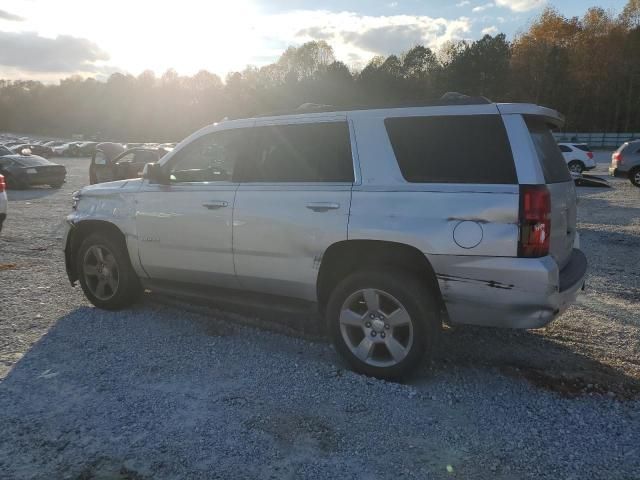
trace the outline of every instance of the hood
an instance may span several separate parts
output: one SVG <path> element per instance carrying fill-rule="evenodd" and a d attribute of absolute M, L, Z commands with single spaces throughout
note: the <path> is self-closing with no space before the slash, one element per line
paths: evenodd
<path fill-rule="evenodd" d="M 126 179 L 128 180 L 123 180 L 101 183 L 83 187 L 81 190 L 81 194 L 90 196 L 95 195 L 108 195 L 114 193 L 135 192 L 139 190 L 142 184 L 142 179 Z"/>

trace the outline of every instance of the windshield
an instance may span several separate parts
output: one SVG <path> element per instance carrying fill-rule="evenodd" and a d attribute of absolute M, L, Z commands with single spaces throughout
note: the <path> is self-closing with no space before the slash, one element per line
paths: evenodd
<path fill-rule="evenodd" d="M 29 167 L 49 165 L 52 165 L 52 163 L 43 158 L 35 156 L 31 156 L 27 157 L 22 157 L 14 159 L 18 165 Z"/>

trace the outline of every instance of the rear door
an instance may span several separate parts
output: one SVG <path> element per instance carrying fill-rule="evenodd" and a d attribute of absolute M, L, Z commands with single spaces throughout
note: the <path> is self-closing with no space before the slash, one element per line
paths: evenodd
<path fill-rule="evenodd" d="M 354 172 L 349 130 L 346 118 L 333 117 L 320 120 L 316 116 L 312 120 L 264 120 L 253 132 L 256 152 L 251 161 L 237 171 L 240 184 L 236 194 L 233 224 L 234 263 L 239 283 L 244 289 L 311 300 L 316 299 L 316 280 L 322 255 L 331 244 L 347 239 L 347 228 Z"/>
<path fill-rule="evenodd" d="M 576 234 L 576 218 L 577 214 L 575 185 L 561 152 L 548 126 L 541 117 L 526 117 L 525 120 L 538 157 L 545 181 L 551 196 L 551 225 L 550 254 L 555 258 L 561 269 L 568 261 L 572 251 Z"/>

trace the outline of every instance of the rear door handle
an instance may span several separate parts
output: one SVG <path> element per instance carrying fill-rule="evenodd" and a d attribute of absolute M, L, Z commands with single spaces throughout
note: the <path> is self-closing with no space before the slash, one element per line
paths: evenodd
<path fill-rule="evenodd" d="M 332 202 L 311 202 L 306 204 L 306 208 L 307 208 L 316 212 L 325 212 L 329 210 L 334 210 L 340 208 L 340 204 Z"/>
<path fill-rule="evenodd" d="M 210 210 L 214 210 L 229 206 L 228 205 L 228 202 L 224 201 L 211 201 L 213 202 L 204 203 L 202 206 Z"/>

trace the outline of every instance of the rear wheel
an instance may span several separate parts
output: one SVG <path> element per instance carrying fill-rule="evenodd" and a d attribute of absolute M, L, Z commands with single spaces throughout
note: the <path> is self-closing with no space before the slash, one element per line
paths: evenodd
<path fill-rule="evenodd" d="M 362 271 L 350 275 L 340 282 L 332 292 L 327 309 L 328 326 L 337 351 L 355 371 L 379 378 L 400 378 L 411 372 L 425 356 L 429 357 L 441 326 L 441 321 L 434 293 L 430 287 L 409 273 L 400 271 L 385 272 L 379 271 Z"/>
<path fill-rule="evenodd" d="M 583 172 L 585 168 L 585 166 L 581 161 L 576 160 L 572 161 L 568 164 L 568 166 L 569 170 L 574 173 L 578 173 L 579 174 Z"/>
<path fill-rule="evenodd" d="M 629 172 L 629 178 L 632 184 L 635 186 L 640 188 L 640 168 L 635 168 Z"/>
<path fill-rule="evenodd" d="M 76 263 L 81 286 L 87 298 L 97 307 L 109 310 L 115 310 L 124 308 L 134 303 L 141 293 L 142 289 L 138 278 L 130 262 L 126 246 L 112 235 L 92 233 L 82 243 L 78 252 Z"/>

